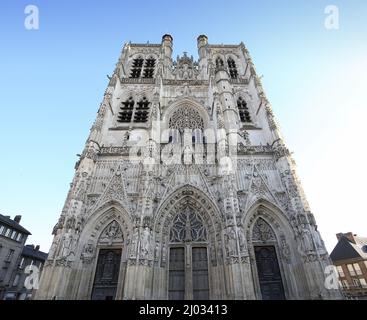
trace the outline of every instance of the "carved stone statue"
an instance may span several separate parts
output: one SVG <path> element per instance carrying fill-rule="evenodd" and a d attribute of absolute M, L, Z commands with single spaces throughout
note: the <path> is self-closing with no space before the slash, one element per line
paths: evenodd
<path fill-rule="evenodd" d="M 237 254 L 237 247 L 236 232 L 234 227 L 233 226 L 228 229 L 227 228 L 226 239 L 226 249 L 228 256 L 233 256 Z"/>
<path fill-rule="evenodd" d="M 247 253 L 247 245 L 245 236 L 244 231 L 242 227 L 240 227 L 239 229 L 238 227 L 238 232 L 239 244 L 240 252 L 243 253 Z"/>
<path fill-rule="evenodd" d="M 150 232 L 149 227 L 146 226 L 142 231 L 140 245 L 140 254 L 141 258 L 147 258 L 149 253 L 150 236 Z"/>
<path fill-rule="evenodd" d="M 307 227 L 306 224 L 301 224 L 300 227 L 300 236 L 301 238 L 302 250 L 306 253 L 313 251 L 314 247 L 312 241 L 312 236 L 310 231 Z"/>

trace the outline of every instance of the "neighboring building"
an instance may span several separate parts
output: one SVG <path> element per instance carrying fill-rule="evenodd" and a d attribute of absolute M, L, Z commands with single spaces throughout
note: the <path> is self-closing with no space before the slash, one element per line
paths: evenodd
<path fill-rule="evenodd" d="M 0 214 L 0 300 L 4 299 L 5 293 L 12 285 L 12 281 L 13 271 L 17 268 L 18 264 L 18 260 L 20 256 L 27 238 L 31 233 L 20 225 L 21 217 L 20 215 L 15 216 L 14 220 L 10 219 L 10 216 L 5 216 Z"/>
<path fill-rule="evenodd" d="M 336 235 L 338 240 L 337 244 L 330 255 L 330 257 L 337 268 L 339 276 L 339 281 L 344 293 L 347 298 L 362 299 L 367 299 L 367 237 L 359 237 L 351 232 L 345 233 L 346 234 L 340 233 Z"/>
<path fill-rule="evenodd" d="M 6 292 L 7 299 L 20 300 L 25 300 L 32 299 L 37 289 L 27 289 L 25 286 L 25 279 L 29 276 L 31 272 L 36 272 L 40 276 L 44 264 L 47 258 L 47 254 L 39 250 L 40 246 L 29 245 L 25 245 L 22 251 L 18 265 L 16 269 L 14 270 L 11 283 L 11 287 Z"/>
<path fill-rule="evenodd" d="M 45 265 L 37 295 L 37 299 L 320 299 L 341 298 L 340 290 L 325 290 L 325 269 L 331 262 L 295 172 L 295 164 L 281 136 L 272 111 L 245 45 L 211 45 L 203 34 L 197 38 L 199 60 L 195 61 L 185 53 L 174 62 L 172 56 L 172 36 L 164 35 L 160 44 L 126 44 L 111 77 L 84 150 L 75 167 L 75 175 L 59 220 L 53 230 L 54 239 Z"/>
<path fill-rule="evenodd" d="M 35 290 L 29 289 L 29 290 L 24 287 L 26 277 L 28 276 L 30 271 L 37 270 L 32 267 L 25 273 L 25 268 L 28 266 L 36 266 L 40 276 L 43 265 L 47 258 L 47 254 L 43 252 L 39 251 L 39 246 L 29 245 L 25 245 L 27 238 L 31 233 L 19 224 L 21 220 L 21 216 L 16 216 L 13 221 L 9 216 L 4 216 L 0 214 L 0 300 L 20 300 L 29 299 L 34 295 Z"/>

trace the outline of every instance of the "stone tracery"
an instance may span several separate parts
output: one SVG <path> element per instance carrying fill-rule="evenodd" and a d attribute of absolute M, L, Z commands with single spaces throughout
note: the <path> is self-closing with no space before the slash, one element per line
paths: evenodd
<path fill-rule="evenodd" d="M 169 128 L 173 129 L 177 129 L 181 131 L 187 128 L 188 129 L 199 129 L 204 130 L 204 123 L 202 118 L 197 110 L 196 110 L 192 107 L 188 105 L 183 105 L 173 112 L 173 113 L 170 118 L 169 123 Z"/>

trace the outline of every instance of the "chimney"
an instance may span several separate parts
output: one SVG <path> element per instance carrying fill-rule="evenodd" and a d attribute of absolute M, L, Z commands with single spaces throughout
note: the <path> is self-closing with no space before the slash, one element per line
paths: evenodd
<path fill-rule="evenodd" d="M 348 232 L 346 233 L 340 233 L 336 234 L 337 239 L 338 241 L 343 237 L 347 238 L 350 242 L 355 243 L 356 243 L 354 237 L 355 236 L 352 232 Z"/>
<path fill-rule="evenodd" d="M 21 220 L 22 215 L 21 217 L 21 215 L 17 215 L 14 217 L 14 221 L 19 224 Z"/>
<path fill-rule="evenodd" d="M 37 252 L 40 248 L 40 245 L 36 245 L 35 249 Z"/>

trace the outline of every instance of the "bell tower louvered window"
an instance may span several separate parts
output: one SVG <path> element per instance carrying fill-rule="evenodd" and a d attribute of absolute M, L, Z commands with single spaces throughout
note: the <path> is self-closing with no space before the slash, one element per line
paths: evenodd
<path fill-rule="evenodd" d="M 137 122 L 144 123 L 148 121 L 149 109 L 149 105 L 150 103 L 145 96 L 137 104 L 134 115 L 134 122 Z"/>
<path fill-rule="evenodd" d="M 141 74 L 143 65 L 144 59 L 141 58 L 137 58 L 133 60 L 132 68 L 131 71 L 130 78 L 139 78 Z"/>
<path fill-rule="evenodd" d="M 118 114 L 118 118 L 117 120 L 118 122 L 127 123 L 131 122 L 131 120 L 134 108 L 134 101 L 132 97 L 131 97 L 124 102 L 122 102 L 122 106 L 120 107 L 120 111 Z"/>
<path fill-rule="evenodd" d="M 229 58 L 227 62 L 228 63 L 228 67 L 230 75 L 231 78 L 233 79 L 237 79 L 238 75 L 238 73 L 235 61 L 231 58 Z"/>
<path fill-rule="evenodd" d="M 151 58 L 147 59 L 145 61 L 143 76 L 145 78 L 153 78 L 155 66 L 155 59 Z"/>
<path fill-rule="evenodd" d="M 219 56 L 216 60 L 216 69 L 219 70 L 223 70 L 224 68 L 224 63 L 223 61 Z"/>
<path fill-rule="evenodd" d="M 245 100 L 241 97 L 240 96 L 237 102 L 237 103 L 239 114 L 242 123 L 243 122 L 251 122 L 251 118 L 248 107 L 247 106 L 247 102 L 246 104 Z"/>

